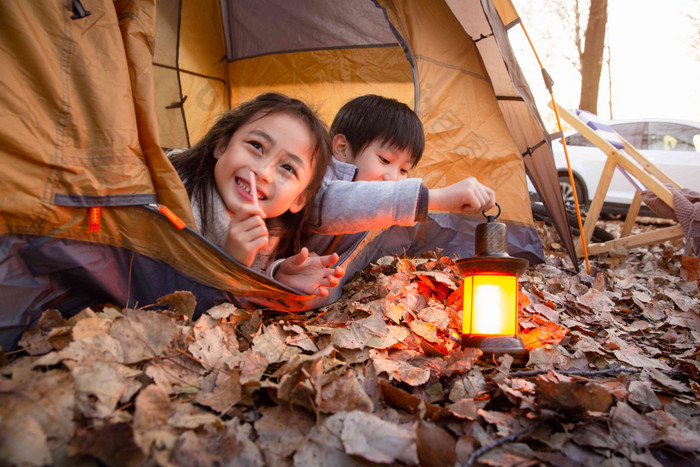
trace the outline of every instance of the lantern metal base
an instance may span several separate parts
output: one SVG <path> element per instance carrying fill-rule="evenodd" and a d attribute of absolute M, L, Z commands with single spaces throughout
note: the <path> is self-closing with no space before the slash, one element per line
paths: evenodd
<path fill-rule="evenodd" d="M 524 346 L 522 340 L 519 336 L 479 336 L 462 334 L 460 340 L 461 347 L 471 347 L 478 348 L 484 353 L 483 357 L 490 359 L 507 353 L 513 357 L 513 364 L 518 365 L 522 365 L 526 364 L 529 358 L 529 352 Z"/>

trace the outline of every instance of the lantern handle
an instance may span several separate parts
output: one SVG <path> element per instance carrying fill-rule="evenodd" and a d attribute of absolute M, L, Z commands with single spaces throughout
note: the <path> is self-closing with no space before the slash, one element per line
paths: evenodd
<path fill-rule="evenodd" d="M 487 222 L 492 222 L 500 216 L 501 212 L 501 208 L 499 204 L 497 203 L 495 203 L 495 204 L 498 209 L 498 213 L 494 216 L 488 215 L 487 216 L 486 211 L 482 211 L 482 215 L 487 219 Z"/>

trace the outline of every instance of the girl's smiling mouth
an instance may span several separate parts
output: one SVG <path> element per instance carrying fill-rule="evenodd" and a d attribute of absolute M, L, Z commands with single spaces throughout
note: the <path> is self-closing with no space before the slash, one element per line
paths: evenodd
<path fill-rule="evenodd" d="M 251 191 L 251 187 L 248 181 L 238 177 L 235 177 L 235 182 L 239 193 L 246 199 L 252 201 L 253 199 Z M 264 200 L 267 198 L 258 187 L 257 190 L 257 200 Z"/>

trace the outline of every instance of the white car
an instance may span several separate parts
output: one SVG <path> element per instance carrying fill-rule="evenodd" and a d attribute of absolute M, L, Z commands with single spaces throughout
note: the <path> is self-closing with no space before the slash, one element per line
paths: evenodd
<path fill-rule="evenodd" d="M 629 120 L 612 121 L 607 123 L 652 163 L 684 187 L 700 192 L 700 123 L 696 122 L 676 120 L 643 119 L 633 121 Z M 602 151 L 577 132 L 570 132 L 565 134 L 569 158 L 576 185 L 579 204 L 589 204 L 595 193 L 607 158 Z M 618 168 L 613 176 L 610 187 L 606 195 L 603 212 L 615 214 L 626 213 L 636 190 Z M 562 193 L 565 203 L 573 205 L 573 195 L 561 138 L 552 141 L 552 147 Z"/>

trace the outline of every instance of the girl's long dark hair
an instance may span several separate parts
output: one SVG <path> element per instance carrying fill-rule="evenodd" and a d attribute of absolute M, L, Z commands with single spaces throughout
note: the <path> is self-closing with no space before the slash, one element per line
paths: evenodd
<path fill-rule="evenodd" d="M 214 155 L 217 148 L 226 147 L 233 134 L 244 124 L 271 114 L 284 113 L 297 117 L 307 125 L 314 141 L 311 164 L 313 168 L 312 177 L 305 191 L 307 198 L 305 206 L 297 213 L 286 212 L 277 218 L 267 220 L 268 228 L 274 236 L 280 236 L 280 242 L 275 252 L 275 257 L 286 257 L 298 252 L 307 235 L 306 222 L 310 206 L 314 201 L 316 193 L 320 187 L 327 167 L 331 160 L 330 140 L 326 126 L 306 104 L 299 100 L 275 93 L 266 93 L 242 104 L 235 109 L 227 112 L 221 117 L 200 141 L 191 148 L 174 155 L 169 158 L 183 181 L 191 200 L 196 200 L 201 210 L 202 234 L 206 236 L 208 228 L 206 221 L 212 208 L 210 201 L 210 194 L 217 189 L 214 170 L 217 160 Z"/>

